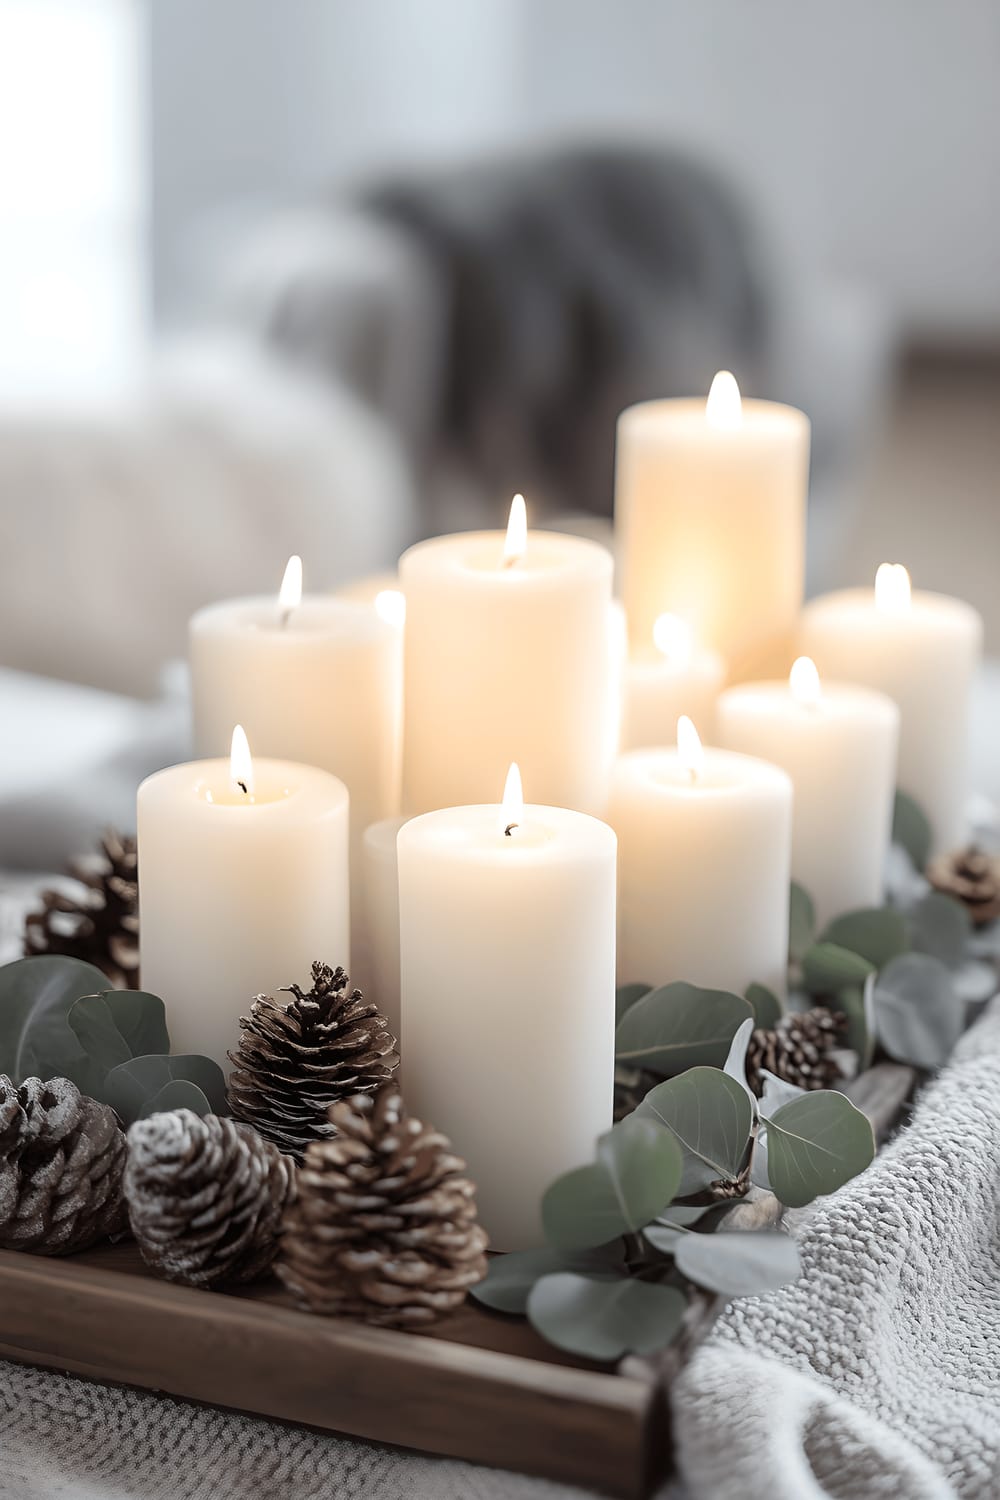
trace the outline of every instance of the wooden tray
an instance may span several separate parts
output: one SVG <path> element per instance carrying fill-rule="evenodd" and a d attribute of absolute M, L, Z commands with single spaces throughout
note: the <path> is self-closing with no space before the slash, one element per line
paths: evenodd
<path fill-rule="evenodd" d="M 436 1330 L 418 1335 L 375 1329 L 347 1320 L 323 1318 L 297 1311 L 275 1280 L 228 1296 L 172 1285 L 151 1276 L 134 1245 L 105 1246 L 61 1261 L 0 1251 L 0 1357 L 110 1383 L 121 1384 L 423 1451 L 507 1468 L 636 1500 L 647 1493 L 669 1464 L 669 1425 L 665 1393 L 670 1381 L 721 1309 L 719 1298 L 692 1303 L 682 1336 L 657 1363 L 629 1358 L 614 1369 L 559 1354 L 521 1320 L 493 1313 L 471 1301 Z M 882 1135 L 899 1112 L 915 1078 L 912 1070 L 885 1063 L 864 1075 L 848 1090 Z M 742 1228 L 775 1221 L 779 1207 L 771 1195 L 760 1194 L 730 1211 Z"/>

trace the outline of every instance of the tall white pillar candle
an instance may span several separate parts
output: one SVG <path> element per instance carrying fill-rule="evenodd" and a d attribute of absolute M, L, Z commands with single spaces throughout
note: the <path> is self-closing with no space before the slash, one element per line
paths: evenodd
<path fill-rule="evenodd" d="M 612 1116 L 614 1049 L 615 837 L 606 824 L 566 809 L 529 805 L 515 811 L 509 800 L 503 811 L 498 804 L 447 809 L 418 817 L 402 826 L 398 838 L 402 1001 L 406 1091 L 414 1111 L 442 1128 L 471 1167 L 482 1220 L 496 1250 L 516 1250 L 542 1243 L 540 1201 L 553 1178 L 591 1159 L 596 1137 L 609 1127 Z"/>
<path fill-rule="evenodd" d="M 258 597 L 220 603 L 198 611 L 189 625 L 195 748 L 199 757 L 225 754 L 234 722 L 243 724 L 255 753 L 317 766 L 343 779 L 350 792 L 352 863 L 356 909 L 361 910 L 357 884 L 363 828 L 399 812 L 402 625 L 392 606 L 398 595 L 383 600 L 381 614 L 375 607 L 326 596 L 298 597 L 294 588 L 281 597 Z"/>
<path fill-rule="evenodd" d="M 611 617 L 612 557 L 603 546 L 577 537 L 517 530 L 524 502 L 514 507 L 507 537 L 498 532 L 458 534 L 417 544 L 400 559 L 401 586 L 406 596 L 403 811 L 410 813 L 488 801 L 515 758 L 538 801 L 596 814 L 603 810 L 616 737 L 619 682 L 615 671 Z"/>
<path fill-rule="evenodd" d="M 878 571 L 875 591 L 860 589 L 838 591 L 810 602 L 802 614 L 800 648 L 814 660 L 822 676 L 860 683 L 884 692 L 896 701 L 901 714 L 898 771 L 898 785 L 918 801 L 931 822 L 935 848 L 943 851 L 962 843 L 967 782 L 968 735 L 971 689 L 981 655 L 983 628 L 981 616 L 965 602 L 933 593 L 911 591 L 907 571 L 899 565 L 883 564 Z"/>
<path fill-rule="evenodd" d="M 178 765 L 152 775 L 139 786 L 137 811 L 139 884 L 142 892 L 141 971 L 143 987 L 165 1000 L 173 1053 L 198 1053 L 213 1058 L 228 1072 L 227 1054 L 239 1041 L 239 1020 L 257 994 L 306 980 L 313 960 L 349 964 L 348 793 L 342 782 L 316 767 L 267 759 L 239 760 L 239 744 L 234 739 L 234 757 Z"/>
<path fill-rule="evenodd" d="M 805 520 L 809 451 L 809 421 L 802 412 L 782 404 L 741 400 L 733 378 L 722 371 L 714 383 L 709 400 L 662 400 L 643 403 L 624 410 L 618 422 L 615 512 L 620 541 L 623 596 L 632 647 L 650 640 L 656 618 L 669 611 L 689 621 L 699 641 L 724 655 L 733 678 L 787 670 L 794 653 L 794 632 L 803 597 Z"/>
<path fill-rule="evenodd" d="M 362 906 L 358 927 L 362 945 L 354 960 L 354 977 L 368 999 L 376 1004 L 386 1017 L 394 1036 L 400 1038 L 399 906 L 396 837 L 406 818 L 383 820 L 364 830 L 361 849 L 360 895 Z"/>
<path fill-rule="evenodd" d="M 792 784 L 785 771 L 758 759 L 718 749 L 702 749 L 693 725 L 684 719 L 678 724 L 678 748 L 631 751 L 619 757 L 614 770 L 608 818 L 619 840 L 619 981 L 658 985 L 680 981 L 742 993 L 751 982 L 759 982 L 782 994 L 786 986 L 792 807 Z"/>
<path fill-rule="evenodd" d="M 675 742 L 677 720 L 684 714 L 692 720 L 703 740 L 714 739 L 715 704 L 725 677 L 725 664 L 717 652 L 695 647 L 690 627 L 676 615 L 663 615 L 657 620 L 649 651 L 632 653 L 625 667 L 621 749 L 668 746 Z"/>
<path fill-rule="evenodd" d="M 884 898 L 885 863 L 891 832 L 899 719 L 898 708 L 886 695 L 859 686 L 822 681 L 810 658 L 798 659 L 788 680 L 739 685 L 724 692 L 717 703 L 718 743 L 724 747 L 774 762 L 788 773 L 794 786 L 791 876 L 806 888 L 813 900 L 821 924 L 849 910 L 880 905 Z"/>

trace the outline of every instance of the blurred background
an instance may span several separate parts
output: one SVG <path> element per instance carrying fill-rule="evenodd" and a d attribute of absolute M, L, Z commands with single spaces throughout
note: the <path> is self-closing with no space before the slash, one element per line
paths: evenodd
<path fill-rule="evenodd" d="M 36 674 L 110 692 L 123 715 L 161 698 L 164 663 L 182 654 L 189 612 L 211 598 L 276 588 L 288 553 L 304 555 L 307 587 L 328 588 L 393 563 L 403 545 L 437 530 L 502 523 L 513 489 L 525 490 L 533 517 L 600 531 L 611 512 L 614 415 L 639 397 L 702 392 L 718 367 L 732 367 L 747 392 L 800 404 L 814 420 L 809 587 L 868 580 L 883 557 L 906 561 L 918 585 L 962 594 L 986 614 L 988 651 L 1000 649 L 1000 504 L 1000 11 L 993 0 L 843 0 L 820 11 L 789 0 L 419 0 L 0 0 L 0 660 L 7 756 L 17 753 L 19 704 L 40 702 Z M 79 698 L 78 739 L 86 739 L 90 696 Z M 38 780 L 37 735 L 23 777 Z"/>

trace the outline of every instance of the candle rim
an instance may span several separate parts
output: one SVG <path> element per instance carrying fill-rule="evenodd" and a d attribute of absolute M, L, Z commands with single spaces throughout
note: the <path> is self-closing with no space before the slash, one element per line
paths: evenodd
<path fill-rule="evenodd" d="M 453 579 L 489 579 L 498 587 L 529 589 L 550 584 L 557 579 L 578 579 L 590 572 L 595 578 L 613 577 L 614 556 L 604 544 L 593 539 L 555 531 L 529 529 L 526 551 L 516 567 L 502 568 L 497 565 L 506 534 L 504 529 L 452 533 L 426 539 L 408 548 L 399 559 L 401 591 L 405 593 L 409 579 L 426 575 L 437 577 L 444 571 Z M 461 555 L 464 549 L 474 549 L 482 554 L 482 566 L 469 564 Z M 553 560 L 552 548 L 558 546 L 558 556 Z"/>
<path fill-rule="evenodd" d="M 678 793 L 715 800 L 723 800 L 739 793 L 754 790 L 783 790 L 791 794 L 792 784 L 789 776 L 782 768 L 765 758 L 714 746 L 703 746 L 704 769 L 693 779 L 687 766 L 682 762 L 676 744 L 651 747 L 642 747 L 624 752 L 617 757 L 612 779 L 614 785 L 627 775 L 633 784 L 640 782 L 668 796 Z M 743 770 L 745 775 L 721 782 L 710 780 L 712 769 L 724 765 Z M 678 773 L 676 781 L 654 775 L 656 765 L 667 765 Z"/>
<path fill-rule="evenodd" d="M 137 796 L 140 802 L 153 802 L 178 795 L 185 797 L 178 815 L 201 814 L 202 808 L 211 816 L 245 817 L 252 810 L 261 818 L 276 816 L 275 809 L 282 809 L 281 816 L 295 823 L 311 821 L 340 812 L 349 805 L 348 788 L 341 779 L 319 767 L 300 762 L 254 754 L 255 790 L 254 797 L 239 798 L 233 793 L 230 778 L 230 760 L 228 755 L 177 763 L 153 773 L 140 783 Z M 226 800 L 214 802 L 201 794 L 201 789 L 209 779 L 225 793 Z M 316 796 L 324 792 L 327 805 L 324 810 L 317 809 Z M 283 789 L 278 794 L 265 796 L 263 792 L 276 784 Z"/>
<path fill-rule="evenodd" d="M 917 632 L 926 627 L 930 621 L 971 624 L 982 633 L 983 623 L 981 613 L 965 600 L 933 590 L 912 589 L 910 607 L 906 612 L 888 613 L 877 607 L 872 586 L 857 585 L 827 592 L 807 601 L 803 608 L 803 619 L 822 617 L 844 610 L 845 628 L 869 628 L 873 622 L 879 622 L 887 635 L 905 630 Z"/>
<path fill-rule="evenodd" d="M 766 698 L 768 709 L 775 708 L 785 711 L 800 711 L 803 721 L 819 723 L 843 716 L 843 712 L 860 700 L 873 709 L 881 710 L 886 717 L 898 717 L 898 710 L 893 699 L 886 693 L 874 687 L 842 678 L 829 678 L 821 676 L 821 697 L 815 702 L 805 703 L 795 697 L 786 678 L 765 679 L 735 684 L 724 689 L 717 700 L 717 712 L 724 712 L 728 705 L 755 708 L 762 705 Z"/>
<path fill-rule="evenodd" d="M 524 838 L 504 837 L 500 802 L 467 804 L 431 810 L 405 819 L 397 834 L 397 848 L 401 853 L 406 846 L 443 852 L 448 851 L 469 862 L 554 863 L 592 858 L 599 862 L 615 849 L 618 841 L 613 829 L 603 820 L 576 810 L 536 803 L 524 803 L 521 824 Z M 452 830 L 467 837 L 443 840 L 443 832 Z M 550 836 L 541 841 L 531 835 L 543 827 Z"/>
<path fill-rule="evenodd" d="M 618 416 L 618 431 L 630 439 L 648 439 L 654 443 L 668 432 L 671 443 L 688 436 L 695 442 L 717 444 L 720 450 L 727 444 L 749 444 L 771 437 L 774 433 L 795 428 L 808 434 L 812 425 L 806 413 L 790 404 L 746 396 L 741 394 L 741 423 L 730 428 L 713 426 L 705 419 L 706 400 L 704 396 L 651 398 L 628 406 Z"/>
<path fill-rule="evenodd" d="M 217 601 L 196 611 L 190 621 L 190 634 L 204 637 L 223 637 L 237 630 L 249 638 L 273 641 L 279 649 L 294 650 L 305 643 L 394 639 L 400 629 L 379 614 L 374 604 L 327 594 L 305 594 L 286 623 L 282 624 L 273 595 L 251 595 Z M 323 618 L 314 620 L 312 613 L 318 609 Z"/>

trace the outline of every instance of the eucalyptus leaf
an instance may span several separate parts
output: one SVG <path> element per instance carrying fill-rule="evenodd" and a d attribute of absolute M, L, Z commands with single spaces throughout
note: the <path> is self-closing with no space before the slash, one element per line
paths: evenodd
<path fill-rule="evenodd" d="M 650 992 L 652 986 L 642 983 L 633 983 L 619 986 L 616 992 L 616 1028 L 626 1013 L 637 1001 Z"/>
<path fill-rule="evenodd" d="M 765 1069 L 760 1069 L 763 1086 L 762 1096 L 758 1104 L 759 1116 L 765 1121 L 770 1119 L 779 1108 L 795 1099 L 805 1096 L 808 1091 L 795 1084 L 782 1079 Z"/>
<path fill-rule="evenodd" d="M 549 1246 L 525 1251 L 493 1256 L 490 1260 L 486 1279 L 471 1289 L 471 1295 L 482 1304 L 501 1312 L 522 1315 L 526 1313 L 529 1293 L 534 1285 L 542 1276 L 561 1271 L 570 1271 L 596 1279 L 620 1277 L 623 1268 L 620 1248 L 615 1247 L 616 1254 L 609 1254 L 610 1246 L 590 1252 L 564 1253 Z"/>
<path fill-rule="evenodd" d="M 730 992 L 700 988 L 682 981 L 652 991 L 632 1005 L 623 1018 L 616 1032 L 616 1056 L 618 1061 L 650 1070 L 668 1078 L 700 1064 L 722 1068 L 734 1035 L 743 1021 L 752 1016 L 752 1009 L 745 999 Z"/>
<path fill-rule="evenodd" d="M 682 1154 L 672 1134 L 651 1118 L 640 1118 L 636 1112 L 598 1139 L 596 1162 L 561 1175 L 545 1192 L 542 1202 L 542 1218 L 547 1240 L 559 1250 L 576 1250 L 602 1245 L 627 1232 L 635 1233 L 657 1216 L 676 1195 L 682 1177 Z"/>
<path fill-rule="evenodd" d="M 755 1027 L 763 1029 L 772 1029 L 785 1013 L 783 1003 L 776 994 L 766 986 L 752 982 L 747 989 L 745 997 L 750 1005 L 753 1012 Z"/>
<path fill-rule="evenodd" d="M 924 871 L 931 851 L 932 835 L 930 824 L 920 805 L 907 792 L 896 789 L 892 828 L 892 841 L 905 849 L 917 871 Z"/>
<path fill-rule="evenodd" d="M 108 979 L 98 969 L 79 960 L 59 955 L 44 955 L 15 961 L 0 968 L 0 1070 L 18 1083 L 31 1076 L 46 1080 L 56 1076 L 68 1077 L 84 1092 L 92 1095 L 103 1074 L 89 1059 L 67 1019 L 71 1009 L 79 997 L 106 988 Z"/>
<path fill-rule="evenodd" d="M 811 897 L 804 887 L 793 880 L 790 887 L 789 918 L 789 957 L 794 962 L 799 963 L 813 942 L 816 930 L 816 918 L 814 904 Z"/>
<path fill-rule="evenodd" d="M 614 1281 L 597 1280 L 566 1272 L 544 1276 L 535 1284 L 528 1298 L 528 1315 L 532 1324 L 548 1341 L 570 1353 L 600 1361 L 616 1360 L 626 1353 L 651 1354 L 667 1346 L 678 1332 L 687 1302 L 679 1289 L 626 1277 Z"/>
<path fill-rule="evenodd" d="M 871 1122 L 841 1093 L 824 1090 L 807 1093 L 777 1109 L 766 1122 L 768 1179 L 772 1190 L 781 1202 L 791 1207 L 801 1207 L 819 1196 L 831 1193 L 867 1167 L 874 1156 L 875 1145 Z"/>
<path fill-rule="evenodd" d="M 669 1206 L 655 1222 L 644 1229 L 643 1236 L 653 1247 L 662 1253 L 672 1255 L 677 1241 L 682 1236 L 690 1232 L 691 1226 L 704 1217 L 714 1205 L 690 1206 L 682 1204 L 674 1204 Z"/>
<path fill-rule="evenodd" d="M 942 1065 L 950 1055 L 963 1029 L 965 1007 L 958 994 L 949 971 L 941 961 L 921 953 L 912 953 L 896 958 L 882 973 L 875 988 L 875 1012 L 878 1035 L 883 1047 L 895 1060 L 931 1071 Z"/>
<path fill-rule="evenodd" d="M 747 1082 L 746 1063 L 746 1055 L 755 1026 L 755 1019 L 750 1018 L 742 1022 L 732 1041 L 723 1069 L 724 1073 L 733 1078 L 745 1089 L 750 1099 L 752 1112 L 756 1113 L 756 1097 Z"/>
<path fill-rule="evenodd" d="M 908 912 L 908 919 L 911 947 L 917 952 L 931 956 L 953 969 L 958 967 L 965 958 L 971 932 L 971 920 L 965 907 L 957 900 L 941 892 L 931 891 L 916 903 Z"/>
<path fill-rule="evenodd" d="M 841 915 L 827 925 L 820 942 L 834 944 L 861 956 L 878 970 L 907 949 L 907 927 L 902 915 L 891 907 L 858 909 Z"/>
<path fill-rule="evenodd" d="M 184 1080 L 194 1085 L 204 1097 L 210 1113 L 223 1114 L 227 1113 L 224 1076 L 215 1061 L 197 1055 L 175 1056 L 153 1055 L 132 1058 L 109 1071 L 103 1080 L 98 1097 L 113 1107 L 126 1125 L 150 1112 L 148 1107 L 172 1081 Z"/>
<path fill-rule="evenodd" d="M 675 1266 L 688 1278 L 708 1290 L 730 1297 L 759 1294 L 779 1288 L 799 1276 L 801 1267 L 797 1245 L 786 1233 L 770 1230 L 686 1234 L 678 1239 L 674 1251 Z"/>
<path fill-rule="evenodd" d="M 145 1118 L 160 1113 L 183 1109 L 188 1109 L 198 1115 L 203 1117 L 213 1112 L 206 1095 L 199 1087 L 188 1079 L 179 1078 L 170 1080 L 151 1098 L 144 1103 L 138 1118 Z"/>
<path fill-rule="evenodd" d="M 685 1196 L 706 1188 L 718 1180 L 732 1181 L 738 1176 L 745 1158 L 753 1119 L 753 1111 L 746 1089 L 722 1070 L 710 1067 L 696 1067 L 651 1089 L 634 1114 L 636 1118 L 651 1117 L 667 1127 L 679 1143 L 683 1156 L 683 1171 L 677 1196 Z"/>
<path fill-rule="evenodd" d="M 854 984 L 848 985 L 827 998 L 831 1008 L 842 1012 L 847 1017 L 846 1046 L 857 1055 L 859 1068 L 866 1069 L 871 1065 L 874 1053 L 876 1037 L 873 994 L 877 976 L 875 970 L 871 970 L 862 985 Z"/>
<path fill-rule="evenodd" d="M 874 966 L 866 959 L 850 950 L 829 942 L 821 942 L 810 947 L 804 955 L 802 966 L 804 987 L 812 994 L 834 994 L 849 986 L 863 986 L 869 973 L 873 972 Z"/>
<path fill-rule="evenodd" d="M 163 1002 L 159 997 L 140 991 L 104 989 L 101 993 L 82 996 L 70 1009 L 68 1021 L 83 1050 L 103 1073 L 136 1056 L 169 1053 L 170 1045 Z"/>

